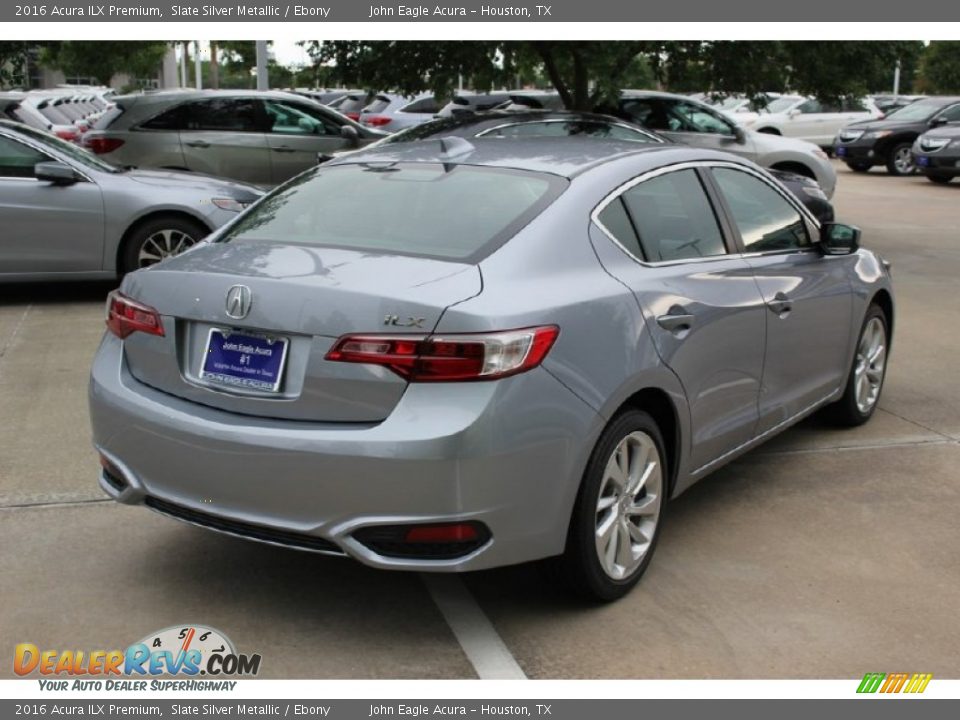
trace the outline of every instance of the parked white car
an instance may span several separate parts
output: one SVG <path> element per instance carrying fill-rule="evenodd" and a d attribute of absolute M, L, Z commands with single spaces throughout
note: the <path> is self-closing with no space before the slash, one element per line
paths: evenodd
<path fill-rule="evenodd" d="M 842 127 L 854 122 L 881 118 L 883 113 L 870 98 L 845 100 L 837 104 L 825 103 L 815 98 L 793 95 L 784 95 L 772 101 L 767 108 L 756 113 L 737 113 L 737 121 L 745 127 L 754 131 L 805 140 L 824 148 L 831 148 L 836 135 Z"/>
<path fill-rule="evenodd" d="M 432 91 L 409 97 L 386 93 L 378 93 L 371 103 L 360 113 L 359 122 L 368 127 L 391 133 L 432 120 L 441 109 Z"/>

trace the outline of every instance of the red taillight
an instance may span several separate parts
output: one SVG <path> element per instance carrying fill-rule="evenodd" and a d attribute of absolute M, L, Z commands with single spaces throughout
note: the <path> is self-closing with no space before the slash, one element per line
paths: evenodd
<path fill-rule="evenodd" d="M 346 111 L 345 116 L 354 121 L 359 121 L 360 117 L 360 113 L 358 112 L 347 112 Z"/>
<path fill-rule="evenodd" d="M 84 137 L 84 146 L 92 152 L 96 154 L 105 154 L 113 151 L 124 145 L 124 140 L 118 138 L 100 137 Z"/>
<path fill-rule="evenodd" d="M 492 380 L 524 372 L 539 365 L 550 350 L 559 333 L 557 326 L 542 326 L 533 328 L 478 334 L 420 336 L 406 335 L 347 335 L 339 338 L 324 359 L 331 361 L 383 365 L 410 382 L 436 382 Z"/>
<path fill-rule="evenodd" d="M 387 125 L 392 122 L 392 118 L 387 116 L 379 115 L 373 115 L 362 118 L 361 122 L 366 125 L 374 127 L 382 127 Z"/>
<path fill-rule="evenodd" d="M 122 339 L 135 332 L 141 332 L 161 336 L 165 335 L 159 314 L 155 309 L 134 300 L 117 291 L 112 291 L 107 299 L 107 311 L 106 324 L 111 333 Z"/>
<path fill-rule="evenodd" d="M 72 141 L 76 139 L 77 133 L 75 130 L 59 129 L 54 132 L 55 136 L 63 140 Z"/>

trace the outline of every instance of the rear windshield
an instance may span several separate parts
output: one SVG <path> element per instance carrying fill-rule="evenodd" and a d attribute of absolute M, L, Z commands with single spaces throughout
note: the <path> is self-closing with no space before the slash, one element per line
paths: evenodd
<path fill-rule="evenodd" d="M 496 249 L 550 204 L 565 189 L 567 182 L 558 176 L 514 170 L 461 165 L 373 163 L 323 167 L 301 176 L 270 194 L 219 238 L 220 242 L 246 241 L 333 247 L 470 262 L 475 262 Z"/>
<path fill-rule="evenodd" d="M 377 96 L 364 110 L 365 113 L 379 113 L 384 111 L 391 103 L 391 98 L 384 96 Z"/>

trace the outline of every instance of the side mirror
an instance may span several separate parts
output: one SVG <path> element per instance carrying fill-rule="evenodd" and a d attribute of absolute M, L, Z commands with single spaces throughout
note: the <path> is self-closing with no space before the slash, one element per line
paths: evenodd
<path fill-rule="evenodd" d="M 746 143 L 746 134 L 743 128 L 736 124 L 733 128 L 733 136 L 736 142 L 741 145 Z"/>
<path fill-rule="evenodd" d="M 76 183 L 81 179 L 74 169 L 64 163 L 51 161 L 38 163 L 34 167 L 34 175 L 37 180 L 49 182 L 55 185 L 68 185 Z"/>
<path fill-rule="evenodd" d="M 358 131 L 352 125 L 343 125 L 340 129 L 340 133 L 341 137 L 349 142 L 351 146 L 355 147 L 359 145 L 359 141 L 360 137 Z"/>
<path fill-rule="evenodd" d="M 837 223 L 824 223 L 821 227 L 820 240 L 819 244 L 822 252 L 826 255 L 849 255 L 859 250 L 861 231 L 858 227 Z"/>
<path fill-rule="evenodd" d="M 790 110 L 787 112 L 788 117 L 793 118 L 801 114 L 801 112 L 798 108 L 794 108 Z"/>
<path fill-rule="evenodd" d="M 929 125 L 931 127 L 939 127 L 948 124 L 948 119 L 942 116 L 938 116 L 930 120 Z"/>
<path fill-rule="evenodd" d="M 332 160 L 334 156 L 323 152 L 319 152 L 316 157 L 318 165 L 321 165 Z"/>

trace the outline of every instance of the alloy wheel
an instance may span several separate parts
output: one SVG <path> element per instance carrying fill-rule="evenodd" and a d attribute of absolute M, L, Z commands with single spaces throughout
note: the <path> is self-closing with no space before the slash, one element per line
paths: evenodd
<path fill-rule="evenodd" d="M 914 173 L 916 168 L 912 156 L 910 146 L 905 146 L 897 149 L 894 158 L 894 164 L 898 172 L 903 175 L 909 175 Z"/>
<path fill-rule="evenodd" d="M 855 397 L 857 406 L 860 412 L 865 414 L 869 412 L 877 402 L 883 381 L 886 355 L 886 332 L 882 321 L 877 317 L 873 317 L 866 325 L 858 345 L 855 369 Z"/>
<path fill-rule="evenodd" d="M 603 570 L 612 579 L 621 580 L 630 576 L 640 565 L 650 549 L 659 520 L 663 486 L 663 468 L 659 452 L 653 439 L 646 432 L 634 431 L 619 442 L 607 462 L 601 482 L 596 507 L 595 543 L 597 555 Z"/>
<path fill-rule="evenodd" d="M 151 234 L 143 243 L 138 254 L 138 267 L 143 268 L 157 263 L 167 258 L 178 254 L 195 244 L 197 240 L 190 235 L 182 231 L 174 229 L 164 229 Z"/>

